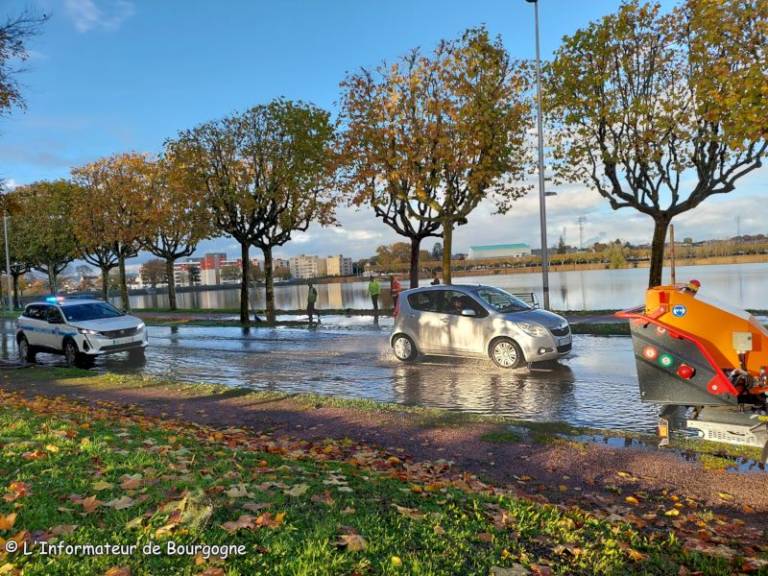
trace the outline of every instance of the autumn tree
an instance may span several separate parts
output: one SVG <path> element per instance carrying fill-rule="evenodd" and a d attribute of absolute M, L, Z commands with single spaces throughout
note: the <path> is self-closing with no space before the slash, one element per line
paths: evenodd
<path fill-rule="evenodd" d="M 173 269 L 170 273 L 170 276 L 165 261 L 161 259 L 151 259 L 141 265 L 140 273 L 141 279 L 144 284 L 148 284 L 154 288 L 157 284 L 166 283 L 169 281 L 169 277 L 173 276 Z"/>
<path fill-rule="evenodd" d="M 187 166 L 183 164 L 182 160 L 170 154 L 166 154 L 156 162 L 148 165 L 150 172 L 150 186 L 144 191 L 149 195 L 147 199 L 148 210 L 146 215 L 148 220 L 146 234 L 142 241 L 142 247 L 152 254 L 164 260 L 168 289 L 169 307 L 172 311 L 177 309 L 177 304 L 174 273 L 174 263 L 180 258 L 192 255 L 200 241 L 211 234 L 210 214 L 205 203 L 201 183 L 191 176 Z"/>
<path fill-rule="evenodd" d="M 102 298 L 107 302 L 109 298 L 110 278 L 110 272 L 118 267 L 119 261 L 117 245 L 112 238 L 112 228 L 110 220 L 101 211 L 93 209 L 94 204 L 98 199 L 100 194 L 98 190 L 86 186 L 79 189 L 76 197 L 73 202 L 71 213 L 80 258 L 99 269 L 101 274 L 101 284 Z"/>
<path fill-rule="evenodd" d="M 28 267 L 46 274 L 51 295 L 56 293 L 58 277 L 78 255 L 75 235 L 70 214 L 70 209 L 77 194 L 77 187 L 71 182 L 64 179 L 54 181 L 42 181 L 19 187 L 13 191 L 14 201 L 18 208 L 13 224 L 13 234 L 18 242 L 16 256 L 17 261 L 22 262 L 24 269 Z"/>
<path fill-rule="evenodd" d="M 45 15 L 37 16 L 29 12 L 24 12 L 17 16 L 6 19 L 4 23 L 0 25 L 0 115 L 7 113 L 14 107 L 24 107 L 24 102 L 16 76 L 20 72 L 19 63 L 24 62 L 29 56 L 27 45 L 28 40 L 39 32 L 42 25 L 49 17 Z"/>
<path fill-rule="evenodd" d="M 766 98 L 768 78 L 766 51 L 767 9 L 764 0 L 690 0 L 672 12 L 663 13 L 658 4 L 625 1 L 616 14 L 609 15 L 565 38 L 550 66 L 546 105 L 556 136 L 554 152 L 560 177 L 588 184 L 606 198 L 613 209 L 634 208 L 654 220 L 649 286 L 661 285 L 665 240 L 670 222 L 676 216 L 694 208 L 708 197 L 733 191 L 738 179 L 759 167 L 766 152 Z"/>
<path fill-rule="evenodd" d="M 147 192 L 151 184 L 151 164 L 144 155 L 135 153 L 124 153 L 101 159 L 72 170 L 73 177 L 83 190 L 80 201 L 75 208 L 81 211 L 93 211 L 101 224 L 82 231 L 82 246 L 98 245 L 111 248 L 117 257 L 122 310 L 130 310 L 128 294 L 125 260 L 137 254 L 140 247 L 140 240 L 146 236 L 149 208 L 151 200 Z"/>
<path fill-rule="evenodd" d="M 267 313 L 267 321 L 275 322 L 272 248 L 286 244 L 296 231 L 306 231 L 312 222 L 332 223 L 334 203 L 331 196 L 335 163 L 333 147 L 334 130 L 329 113 L 310 104 L 279 99 L 265 105 L 261 105 L 219 121 L 210 122 L 181 134 L 177 140 L 169 143 L 169 150 L 185 160 L 205 185 L 206 201 L 218 229 L 230 235 L 241 244 L 243 269 L 241 279 L 241 321 L 248 322 L 249 246 L 259 247 L 264 254 Z"/>
<path fill-rule="evenodd" d="M 511 61 L 499 38 L 491 39 L 484 28 L 467 30 L 459 40 L 441 42 L 430 56 L 414 50 L 391 66 L 383 65 L 372 71 L 364 70 L 350 75 L 343 81 L 342 114 L 346 189 L 353 204 L 368 204 L 384 222 L 411 240 L 411 286 L 418 286 L 418 258 L 421 240 L 429 236 L 443 236 L 443 271 L 446 283 L 451 281 L 450 259 L 454 227 L 467 223 L 468 215 L 486 198 L 491 198 L 500 212 L 505 212 L 526 189 L 521 183 L 530 158 L 524 135 L 530 124 L 530 108 L 527 96 L 528 82 L 524 66 Z"/>

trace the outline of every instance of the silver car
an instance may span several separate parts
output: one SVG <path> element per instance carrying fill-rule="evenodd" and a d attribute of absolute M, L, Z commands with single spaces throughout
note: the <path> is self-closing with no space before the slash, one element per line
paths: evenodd
<path fill-rule="evenodd" d="M 480 285 L 439 285 L 403 291 L 399 297 L 399 310 L 390 342 L 395 355 L 402 362 L 414 361 L 418 354 L 485 357 L 489 356 L 496 365 L 503 368 L 515 368 L 527 363 L 559 359 L 570 353 L 572 343 L 569 323 L 559 315 L 543 310 L 533 308 L 518 298 L 498 288 Z"/>

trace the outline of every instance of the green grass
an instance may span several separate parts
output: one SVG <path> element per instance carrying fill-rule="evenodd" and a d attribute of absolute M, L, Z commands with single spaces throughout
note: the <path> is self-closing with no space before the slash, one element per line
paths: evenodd
<path fill-rule="evenodd" d="M 103 574 L 112 567 L 128 567 L 133 575 L 190 574 L 203 573 L 235 575 L 341 574 L 488 575 L 493 567 L 549 565 L 555 574 L 606 574 L 677 573 L 680 563 L 704 574 L 730 574 L 729 562 L 683 551 L 674 536 L 650 531 L 644 534 L 627 524 L 605 521 L 575 508 L 566 509 L 494 493 L 479 483 L 405 468 L 400 461 L 351 442 L 283 443 L 266 436 L 255 437 L 238 430 L 221 431 L 128 415 L 110 408 L 87 409 L 62 401 L 34 400 L 29 403 L 5 394 L 0 405 L 0 518 L 16 514 L 13 527 L 0 532 L 0 539 L 23 539 L 25 534 L 47 534 L 48 541 L 72 544 L 137 544 L 137 551 L 126 556 L 44 556 L 34 547 L 31 555 L 0 554 L 0 572 L 20 571 L 26 576 Z M 242 545 L 245 553 L 220 560 L 192 556 L 143 555 L 140 547 L 153 543 L 165 550 L 169 542 L 187 545 Z M 247 527 L 234 531 L 226 524 L 240 519 Z M 86 498 L 94 498 L 102 504 L 91 509 Z"/>

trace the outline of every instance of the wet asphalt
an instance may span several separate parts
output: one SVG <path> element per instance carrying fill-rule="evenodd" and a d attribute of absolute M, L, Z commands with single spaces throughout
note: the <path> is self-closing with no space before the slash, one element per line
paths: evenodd
<path fill-rule="evenodd" d="M 486 359 L 422 358 L 415 364 L 402 364 L 390 353 L 388 344 L 389 326 L 385 319 L 377 328 L 369 318 L 327 317 L 318 328 L 285 327 L 261 328 L 178 326 L 150 326 L 146 362 L 133 364 L 124 353 L 98 359 L 93 370 L 123 373 L 143 373 L 196 383 L 203 382 L 290 393 L 308 392 L 352 398 L 360 398 L 543 421 L 561 420 L 573 424 L 653 433 L 657 418 L 657 407 L 640 403 L 629 337 L 574 336 L 572 355 L 562 361 L 513 370 L 498 369 Z M 5 320 L 0 323 L 0 357 L 16 358 L 13 321 Z M 41 353 L 37 362 L 46 365 L 63 365 L 63 358 Z"/>

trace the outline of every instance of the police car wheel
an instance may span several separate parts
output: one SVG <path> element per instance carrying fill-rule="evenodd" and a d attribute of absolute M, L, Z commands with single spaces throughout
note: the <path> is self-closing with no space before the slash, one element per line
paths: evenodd
<path fill-rule="evenodd" d="M 63 350 L 66 363 L 68 367 L 73 367 L 79 364 L 80 356 L 77 346 L 74 341 L 70 340 L 66 340 L 64 344 Z"/>
<path fill-rule="evenodd" d="M 30 362 L 30 363 L 35 361 L 35 352 L 30 346 L 25 336 L 21 336 L 18 343 L 18 349 L 19 357 L 20 361 L 25 362 Z"/>

